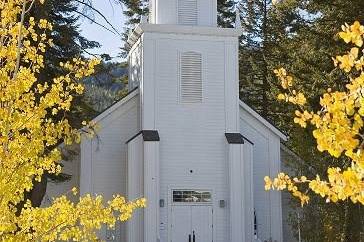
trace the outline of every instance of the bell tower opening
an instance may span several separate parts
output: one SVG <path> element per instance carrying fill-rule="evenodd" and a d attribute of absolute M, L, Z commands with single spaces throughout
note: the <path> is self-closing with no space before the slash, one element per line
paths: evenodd
<path fill-rule="evenodd" d="M 217 0 L 149 0 L 149 23 L 154 24 L 186 25 L 193 26 L 204 26 L 217 27 Z"/>

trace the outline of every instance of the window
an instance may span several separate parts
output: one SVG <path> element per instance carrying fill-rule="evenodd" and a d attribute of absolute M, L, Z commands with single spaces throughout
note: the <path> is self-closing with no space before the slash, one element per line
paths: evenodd
<path fill-rule="evenodd" d="M 185 25 L 197 25 L 198 21 L 198 13 L 197 0 L 178 0 L 178 24 Z"/>
<path fill-rule="evenodd" d="M 211 192 L 209 191 L 189 190 L 173 190 L 173 202 L 176 203 L 208 203 L 212 202 L 211 197 Z"/>
<path fill-rule="evenodd" d="M 198 103 L 202 102 L 202 54 L 195 52 L 185 52 L 180 54 L 180 101 L 186 103 Z"/>

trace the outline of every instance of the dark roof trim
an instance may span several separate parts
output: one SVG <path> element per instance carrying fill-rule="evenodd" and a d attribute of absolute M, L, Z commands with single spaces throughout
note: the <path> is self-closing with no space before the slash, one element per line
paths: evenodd
<path fill-rule="evenodd" d="M 140 135 L 144 136 L 143 137 L 143 141 L 160 141 L 160 139 L 158 131 L 154 130 L 144 130 L 140 131 L 135 135 L 132 137 L 127 141 L 126 140 L 126 144 L 130 142 Z"/>
<path fill-rule="evenodd" d="M 142 131 L 139 131 L 138 133 L 133 136 L 128 140 L 126 141 L 126 145 L 127 144 L 133 140 L 137 137 L 142 134 Z"/>
<path fill-rule="evenodd" d="M 246 137 L 242 135 L 243 139 L 245 140 L 252 145 L 254 145 L 254 143 Z"/>
<path fill-rule="evenodd" d="M 239 133 L 225 133 L 225 137 L 226 137 L 228 143 L 231 144 L 244 144 L 244 137 Z"/>

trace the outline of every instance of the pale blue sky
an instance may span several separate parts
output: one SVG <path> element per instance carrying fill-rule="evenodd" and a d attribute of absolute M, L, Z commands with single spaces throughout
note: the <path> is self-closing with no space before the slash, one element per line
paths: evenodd
<path fill-rule="evenodd" d="M 86 37 L 87 39 L 96 41 L 100 43 L 102 47 L 98 49 L 90 50 L 91 53 L 98 54 L 107 53 L 112 57 L 116 57 L 120 53 L 120 49 L 123 45 L 123 43 L 120 36 L 112 33 L 85 18 L 81 18 L 80 23 L 81 24 L 80 28 L 82 32 L 82 35 Z M 94 8 L 99 10 L 118 31 L 121 34 L 123 31 L 123 27 L 125 19 L 122 13 L 122 6 L 114 2 L 114 0 L 93 0 L 93 4 Z M 111 29 L 111 27 L 96 13 L 94 13 L 94 17 L 95 21 Z M 116 59 L 112 59 L 119 62 L 120 58 Z"/>

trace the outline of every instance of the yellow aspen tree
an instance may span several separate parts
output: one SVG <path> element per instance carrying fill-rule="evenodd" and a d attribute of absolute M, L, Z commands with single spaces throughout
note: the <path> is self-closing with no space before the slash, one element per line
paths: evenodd
<path fill-rule="evenodd" d="M 0 0 L 1 27 L 0 32 L 0 241 L 50 241 L 61 240 L 90 241 L 97 240 L 97 231 L 104 225 L 113 228 L 117 220 L 124 221 L 130 218 L 134 209 L 145 206 L 145 199 L 129 202 L 118 194 L 110 201 L 104 201 L 101 196 L 93 197 L 89 195 L 80 198 L 77 203 L 71 202 L 66 195 L 54 199 L 49 207 L 41 208 L 33 207 L 30 201 L 25 199 L 25 193 L 32 189 L 34 181 L 40 181 L 44 173 L 58 174 L 61 170 L 60 162 L 61 158 L 61 153 L 57 146 L 60 141 L 69 144 L 80 140 L 80 131 L 73 129 L 62 114 L 70 109 L 74 94 L 79 94 L 83 93 L 83 87 L 77 80 L 92 74 L 95 66 L 100 62 L 96 59 L 85 61 L 78 57 L 59 65 L 68 73 L 42 84 L 37 83 L 37 77 L 40 71 L 45 68 L 44 55 L 48 46 L 52 45 L 52 40 L 47 37 L 47 33 L 52 32 L 52 25 L 45 18 L 37 21 L 31 15 L 26 18 L 30 20 L 25 22 L 25 18 L 35 2 L 44 0 Z M 77 190 L 73 189 L 69 195 L 76 195 Z"/>
<path fill-rule="evenodd" d="M 350 199 L 354 203 L 364 204 L 364 132 L 363 128 L 364 106 L 364 57 L 363 53 L 364 27 L 358 21 L 349 26 L 348 24 L 342 26 L 342 31 L 337 35 L 346 43 L 350 45 L 350 50 L 343 54 L 333 58 L 334 66 L 342 70 L 348 77 L 344 91 L 336 91 L 329 89 L 320 99 L 320 110 L 308 110 L 306 104 L 306 99 L 304 94 L 294 88 L 294 78 L 288 74 L 283 68 L 274 71 L 281 83 L 281 86 L 285 92 L 278 95 L 278 99 L 296 105 L 297 109 L 295 112 L 294 122 L 304 128 L 309 125 L 313 127 L 313 135 L 317 142 L 317 147 L 320 152 L 328 152 L 331 156 L 336 158 L 344 156 L 352 162 L 348 168 L 328 167 L 327 172 L 327 177 L 323 178 L 318 175 L 310 179 L 304 176 L 292 178 L 282 172 L 275 178 L 265 177 L 265 186 L 266 190 L 274 189 L 281 190 L 287 189 L 294 196 L 300 199 L 302 205 L 309 202 L 309 197 L 306 192 L 310 190 L 319 195 L 328 202 L 336 202 Z"/>

